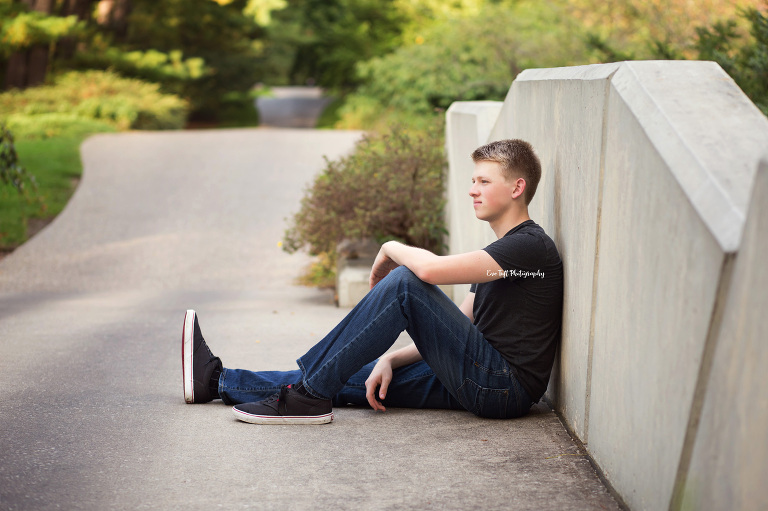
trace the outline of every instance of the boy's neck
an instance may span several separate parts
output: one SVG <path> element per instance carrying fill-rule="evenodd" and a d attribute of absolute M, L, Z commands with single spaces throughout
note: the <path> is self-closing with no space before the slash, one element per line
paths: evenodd
<path fill-rule="evenodd" d="M 518 225 L 525 221 L 530 220 L 528 213 L 527 206 L 520 211 L 517 211 L 494 221 L 489 222 L 490 225 L 498 239 L 502 238 L 505 234 Z"/>

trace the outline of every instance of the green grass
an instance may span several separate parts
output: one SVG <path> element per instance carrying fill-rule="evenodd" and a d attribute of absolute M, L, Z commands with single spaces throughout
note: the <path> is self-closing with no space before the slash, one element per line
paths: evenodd
<path fill-rule="evenodd" d="M 15 143 L 19 161 L 36 180 L 37 190 L 30 190 L 29 197 L 25 197 L 9 186 L 0 186 L 0 249 L 12 249 L 26 241 L 29 235 L 30 220 L 37 219 L 43 221 L 52 219 L 63 210 L 74 191 L 82 172 L 79 148 L 86 135 L 80 134 L 76 136 L 57 137 L 38 140 L 22 140 Z"/>

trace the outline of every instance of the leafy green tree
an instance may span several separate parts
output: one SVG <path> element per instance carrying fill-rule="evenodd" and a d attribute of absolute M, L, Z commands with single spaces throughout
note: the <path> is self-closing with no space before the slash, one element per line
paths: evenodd
<path fill-rule="evenodd" d="M 30 10 L 26 3 L 16 3 L 9 0 L 0 0 L 0 63 L 3 63 L 5 88 L 22 88 L 44 83 L 49 66 L 49 48 L 60 39 L 74 36 L 82 32 L 84 25 L 76 16 L 61 17 L 52 15 L 53 1 L 41 2 L 36 6 L 36 10 Z"/>
<path fill-rule="evenodd" d="M 395 6 L 395 0 L 287 0 L 287 6 L 283 9 L 272 13 L 272 22 L 267 28 L 269 36 L 265 48 L 272 69 L 276 70 L 290 62 L 290 68 L 282 68 L 288 82 L 301 84 L 311 81 L 328 88 L 349 88 L 359 83 L 355 71 L 357 63 L 393 51 L 400 42 L 400 35 L 406 20 Z"/>
<path fill-rule="evenodd" d="M 83 24 L 74 16 L 62 17 L 54 16 L 38 11 L 29 11 L 24 4 L 17 4 L 6 2 L 0 2 L 0 54 L 5 57 L 9 56 L 12 52 L 28 48 L 35 45 L 42 44 L 48 45 L 66 36 L 74 35 L 83 29 Z"/>
<path fill-rule="evenodd" d="M 124 35 L 112 33 L 114 44 L 120 51 L 106 49 L 101 56 L 118 63 L 116 68 L 129 75 L 152 79 L 150 68 L 154 68 L 157 76 L 169 92 L 179 93 L 190 101 L 194 117 L 215 119 L 227 98 L 241 97 L 245 108 L 253 104 L 248 92 L 262 76 L 261 54 L 257 43 L 265 34 L 253 18 L 243 13 L 247 4 L 245 0 L 234 1 L 225 4 L 211 0 L 133 0 L 132 8 L 127 18 L 127 27 Z M 140 65 L 153 59 L 157 60 L 155 65 Z M 106 47 L 112 46 L 108 41 Z"/>
<path fill-rule="evenodd" d="M 739 19 L 730 19 L 718 21 L 709 26 L 696 27 L 696 39 L 690 45 L 694 52 L 694 59 L 717 62 L 734 80 L 751 100 L 768 116 L 768 17 L 758 9 L 750 8 L 742 11 Z M 686 59 L 685 52 L 678 47 L 656 40 L 652 47 L 654 59 Z M 745 23 L 749 30 L 742 30 Z"/>
<path fill-rule="evenodd" d="M 768 115 L 768 17 L 756 9 L 746 9 L 742 15 L 750 24 L 750 38 L 742 34 L 737 30 L 738 23 L 734 20 L 715 23 L 712 27 L 701 27 L 697 29 L 698 39 L 696 46 L 700 60 L 710 60 L 718 62 L 765 114 Z"/>
<path fill-rule="evenodd" d="M 563 10 L 549 4 L 522 2 L 488 4 L 477 14 L 456 19 L 447 19 L 422 31 L 423 35 L 392 53 L 360 64 L 357 68 L 363 83 L 348 99 L 341 111 L 343 127 L 368 127 L 384 120 L 396 119 L 410 124 L 431 116 L 458 100 L 502 100 L 518 72 L 530 67 L 550 67 L 583 61 L 587 51 L 577 27 L 573 26 Z"/>
<path fill-rule="evenodd" d="M 692 44 L 696 37 L 696 27 L 713 25 L 719 20 L 732 18 L 742 9 L 756 6 L 766 0 L 644 0 L 561 0 L 570 16 L 577 20 L 589 34 L 592 42 L 598 42 L 597 49 L 603 46 L 610 61 L 627 60 L 623 57 L 638 58 L 653 58 L 667 50 L 673 50 L 667 56 L 679 56 L 683 58 L 695 58 L 696 52 Z"/>

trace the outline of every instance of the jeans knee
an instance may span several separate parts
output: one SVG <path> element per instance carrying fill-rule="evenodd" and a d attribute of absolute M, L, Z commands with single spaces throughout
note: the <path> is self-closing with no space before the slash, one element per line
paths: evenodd
<path fill-rule="evenodd" d="M 389 275 L 391 276 L 393 282 L 410 284 L 413 285 L 424 285 L 425 283 L 417 277 L 415 273 L 408 268 L 404 266 L 400 266 L 395 269 L 391 271 Z"/>
<path fill-rule="evenodd" d="M 421 280 L 415 273 L 405 266 L 399 266 L 389 274 L 390 284 L 400 292 L 405 292 L 406 294 L 427 291 L 434 286 Z"/>
<path fill-rule="evenodd" d="M 411 270 L 404 266 L 399 266 L 391 271 L 377 286 L 384 288 L 400 289 L 402 285 L 410 285 L 416 282 L 421 282 Z"/>

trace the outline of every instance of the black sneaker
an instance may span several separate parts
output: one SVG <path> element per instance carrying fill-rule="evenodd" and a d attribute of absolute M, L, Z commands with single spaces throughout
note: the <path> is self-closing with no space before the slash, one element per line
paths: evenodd
<path fill-rule="evenodd" d="M 289 385 L 282 387 L 279 393 L 259 402 L 240 404 L 233 407 L 233 411 L 238 420 L 255 424 L 324 424 L 333 421 L 332 403 L 330 399 L 322 399 L 304 396 Z"/>
<path fill-rule="evenodd" d="M 203 337 L 194 310 L 186 310 L 182 339 L 182 359 L 184 398 L 187 403 L 203 403 L 211 401 L 218 396 L 211 392 L 209 386 L 213 371 L 222 371 L 222 364 L 219 358 L 212 354 Z"/>

